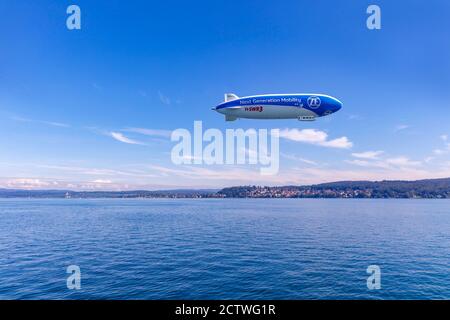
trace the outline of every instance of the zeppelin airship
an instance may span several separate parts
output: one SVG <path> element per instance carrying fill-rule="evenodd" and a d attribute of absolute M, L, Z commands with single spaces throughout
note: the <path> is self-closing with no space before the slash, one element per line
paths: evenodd
<path fill-rule="evenodd" d="M 241 97 L 231 93 L 227 93 L 222 103 L 211 109 L 225 115 L 225 121 L 233 121 L 240 118 L 255 119 L 297 119 L 301 121 L 314 121 L 316 118 L 326 116 L 338 111 L 342 108 L 342 102 L 335 98 L 328 95 L 320 94 L 272 94 Z"/>

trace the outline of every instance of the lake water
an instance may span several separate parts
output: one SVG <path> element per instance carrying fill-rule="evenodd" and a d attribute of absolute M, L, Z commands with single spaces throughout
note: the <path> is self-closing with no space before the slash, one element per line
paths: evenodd
<path fill-rule="evenodd" d="M 252 199 L 126 200 L 119 199 L 97 200 L 57 200 L 1 199 L 0 204 L 0 299 L 276 299 L 450 299 L 450 200 L 435 200 Z M 78 265 L 81 270 L 81 290 L 69 290 L 66 285 L 68 265 Z M 381 269 L 381 290 L 368 290 L 366 282 L 368 276 L 366 269 L 370 265 L 378 265 Z"/>

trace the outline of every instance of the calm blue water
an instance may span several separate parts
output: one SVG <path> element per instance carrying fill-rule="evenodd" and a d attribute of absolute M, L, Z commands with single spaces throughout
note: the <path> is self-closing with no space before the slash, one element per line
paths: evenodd
<path fill-rule="evenodd" d="M 268 199 L 141 200 L 0 200 L 0 299 L 54 299 L 71 298 L 94 299 L 349 299 L 381 299 L 450 298 L 450 200 L 336 200 Z M 381 267 L 381 290 L 368 290 L 366 284 L 366 268 L 373 263 Z M 66 286 L 66 267 L 73 264 L 81 267 L 81 290 L 68 290 Z"/>

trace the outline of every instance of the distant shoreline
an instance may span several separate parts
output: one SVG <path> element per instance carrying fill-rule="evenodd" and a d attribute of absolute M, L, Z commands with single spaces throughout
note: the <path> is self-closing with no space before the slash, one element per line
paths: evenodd
<path fill-rule="evenodd" d="M 0 197 L 0 201 L 5 200 L 59 200 L 63 201 L 78 200 L 131 200 L 140 200 L 144 201 L 153 200 L 217 200 L 263 200 L 300 200 L 357 200 L 355 201 L 364 200 L 410 200 L 414 201 L 427 200 L 450 200 L 450 198 L 384 198 L 327 198 L 323 197 L 309 198 L 303 198 L 299 197 L 295 198 L 260 198 L 253 198 L 249 197 L 245 198 L 223 198 L 215 197 L 193 198 L 184 197 L 186 198 L 168 197 L 159 197 L 137 198 L 122 198 L 118 197 L 112 198 L 101 197 L 81 198 L 73 198 L 65 199 L 67 198 L 47 197 Z"/>
<path fill-rule="evenodd" d="M 208 189 L 187 189 L 150 191 L 146 190 L 118 191 L 83 191 L 61 190 L 32 190 L 10 189 L 0 189 L 0 198 L 64 199 L 182 199 L 199 199 L 212 198 L 216 199 L 231 198 L 278 198 L 335 199 L 339 198 L 346 199 L 450 199 L 450 178 L 433 179 L 410 181 L 344 181 L 302 186 L 239 186 L 224 188 L 220 190 Z"/>

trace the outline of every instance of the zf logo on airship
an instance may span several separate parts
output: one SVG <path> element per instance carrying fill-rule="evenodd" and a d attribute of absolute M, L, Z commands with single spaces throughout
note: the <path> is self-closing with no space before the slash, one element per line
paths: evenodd
<path fill-rule="evenodd" d="M 310 108 L 319 108 L 321 104 L 321 101 L 319 97 L 315 96 L 312 96 L 307 99 L 307 103 Z"/>

